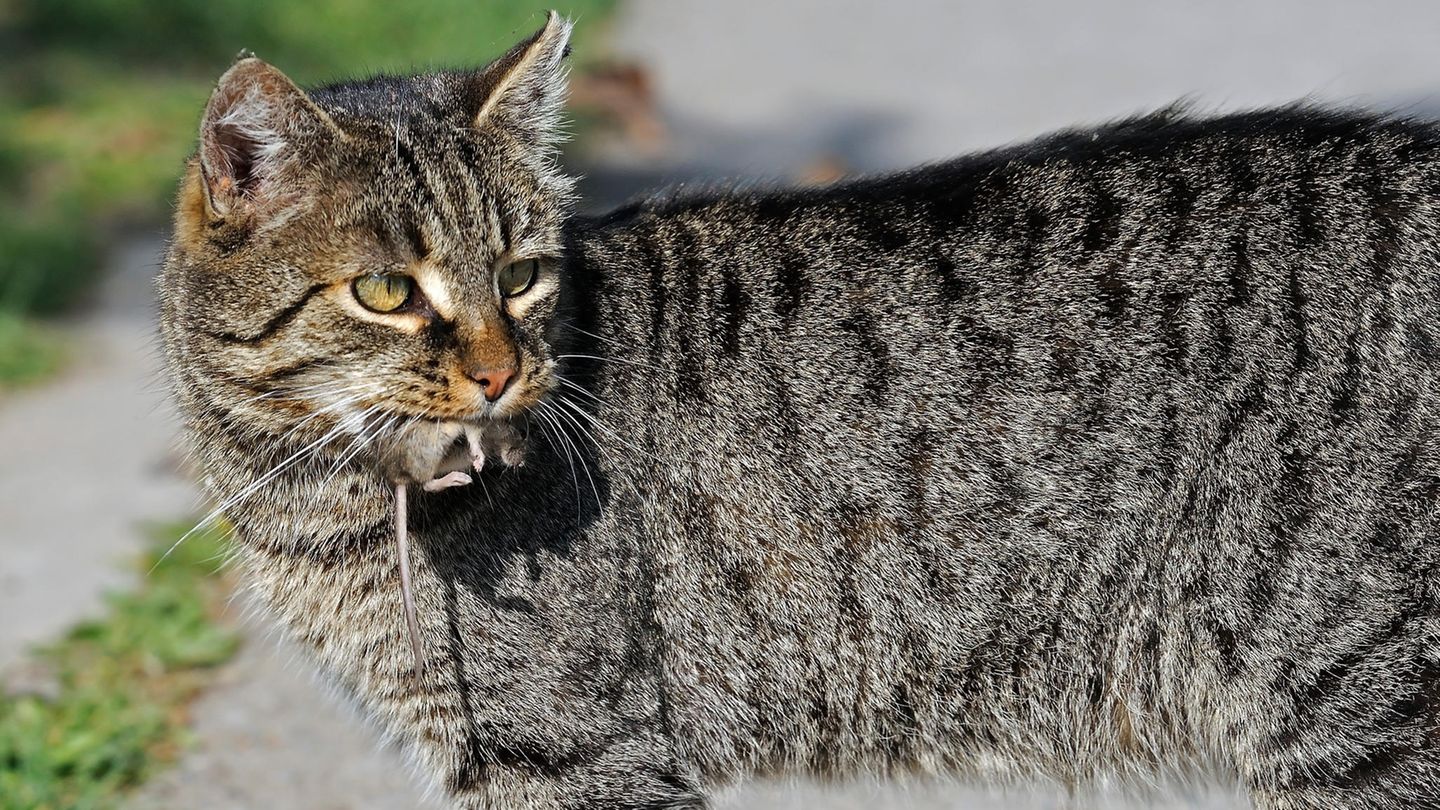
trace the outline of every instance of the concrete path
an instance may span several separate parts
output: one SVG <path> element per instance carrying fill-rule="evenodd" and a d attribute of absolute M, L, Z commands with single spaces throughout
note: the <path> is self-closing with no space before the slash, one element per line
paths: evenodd
<path fill-rule="evenodd" d="M 173 424 L 164 405 L 152 335 L 150 280 L 157 265 L 160 239 L 157 235 L 132 242 L 118 253 L 94 314 L 72 332 L 74 362 L 57 382 L 0 398 L 0 598 L 0 672 L 15 664 L 31 645 L 54 637 L 70 625 L 102 611 L 102 593 L 133 582 L 135 554 L 144 546 L 143 526 L 148 522 L 177 520 L 194 508 L 192 489 L 175 474 L 170 450 Z"/>
<path fill-rule="evenodd" d="M 358 709 L 341 701 L 314 673 L 309 662 L 252 627 L 249 642 L 193 710 L 193 732 L 198 743 L 176 767 L 151 780 L 131 804 L 132 810 L 432 810 L 442 810 L 442 804 L 428 802 L 395 748 L 383 747 L 378 735 L 362 720 Z"/>
<path fill-rule="evenodd" d="M 677 180 L 715 174 L 783 178 L 823 156 L 837 156 L 854 169 L 868 171 L 905 167 L 1028 138 L 1051 130 L 1112 119 L 1190 98 L 1202 109 L 1236 109 L 1313 98 L 1440 109 L 1439 5 L 1431 0 L 1265 0 L 1217 0 L 1201 3 L 1184 0 L 1033 0 L 1029 2 L 932 0 L 632 0 L 624 5 L 615 32 L 615 49 L 649 65 L 672 133 L 670 155 L 637 159 L 634 165 Z"/>

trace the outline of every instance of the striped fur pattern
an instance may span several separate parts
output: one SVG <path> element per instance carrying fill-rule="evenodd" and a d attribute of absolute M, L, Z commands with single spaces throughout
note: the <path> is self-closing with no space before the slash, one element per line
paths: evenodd
<path fill-rule="evenodd" d="M 714 787 L 756 774 L 930 774 L 1085 782 L 1219 771 L 1248 785 L 1259 810 L 1440 808 L 1440 205 L 1440 131 L 1431 123 L 1298 107 L 1205 120 L 1176 110 L 900 174 L 822 188 L 655 197 L 592 220 L 568 215 L 569 184 L 552 169 L 548 140 L 567 26 L 557 20 L 484 72 L 384 79 L 310 92 L 278 130 L 288 139 L 225 216 L 210 207 L 205 166 L 191 162 L 161 290 L 165 338 L 194 453 L 234 525 L 253 584 L 297 638 L 415 754 L 422 770 L 462 808 L 701 808 Z M 418 496 L 413 515 L 417 601 L 428 666 L 417 675 L 400 614 L 384 448 L 448 420 L 500 420 L 526 438 L 525 466 L 488 465 L 474 487 Z M 427 268 L 452 304 L 408 326 L 367 321 L 345 305 L 342 282 L 377 265 Z M 499 324 L 514 343 L 534 392 L 507 413 L 467 414 L 452 361 Z M 519 317 L 493 298 L 490 273 L 501 255 L 544 255 L 554 286 Z"/>

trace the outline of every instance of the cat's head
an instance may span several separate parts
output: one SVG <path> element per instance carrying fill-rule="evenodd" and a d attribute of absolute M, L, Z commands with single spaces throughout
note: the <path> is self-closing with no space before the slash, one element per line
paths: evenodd
<path fill-rule="evenodd" d="M 262 433 L 358 432 L 386 422 L 392 430 L 417 420 L 475 422 L 517 418 L 556 385 L 554 341 L 561 325 L 561 227 L 570 205 L 572 184 L 555 166 L 570 23 L 552 14 L 544 28 L 484 69 L 362 81 L 304 92 L 275 68 L 253 57 L 240 59 L 222 76 L 204 112 L 198 149 L 181 184 L 173 245 L 160 290 L 167 343 L 184 385 L 206 387 L 210 402 L 228 401 Z"/>

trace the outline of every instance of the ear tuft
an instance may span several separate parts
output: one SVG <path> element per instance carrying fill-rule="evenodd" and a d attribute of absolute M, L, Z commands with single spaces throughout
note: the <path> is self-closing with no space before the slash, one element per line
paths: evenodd
<path fill-rule="evenodd" d="M 564 61 L 569 52 L 572 23 L 551 10 L 544 26 L 530 38 L 520 43 L 475 76 L 473 97 L 479 100 L 472 119 L 475 127 L 500 127 L 517 134 L 524 140 L 539 147 L 552 147 L 561 140 L 560 122 L 567 91 L 567 73 Z"/>
<path fill-rule="evenodd" d="M 208 103 L 201 123 L 199 159 L 210 214 L 223 218 L 238 209 L 280 196 L 278 186 L 284 165 L 303 152 L 315 148 L 315 141 L 339 135 L 334 123 L 282 72 L 257 58 L 243 54 L 221 78 Z"/>

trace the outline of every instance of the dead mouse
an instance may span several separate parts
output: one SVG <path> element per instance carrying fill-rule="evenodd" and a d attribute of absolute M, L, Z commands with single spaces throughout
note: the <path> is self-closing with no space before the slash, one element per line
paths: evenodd
<path fill-rule="evenodd" d="M 395 509 L 395 535 L 400 574 L 403 608 L 418 675 L 424 671 L 424 659 L 411 581 L 408 523 L 408 503 L 410 488 L 417 483 L 424 492 L 435 492 L 453 487 L 471 484 L 474 480 L 471 474 L 481 472 L 489 455 L 510 467 L 522 466 L 524 462 L 523 436 L 508 422 L 492 421 L 478 424 L 466 422 L 426 422 L 406 428 L 392 443 L 385 464 L 386 474 L 394 487 Z"/>

